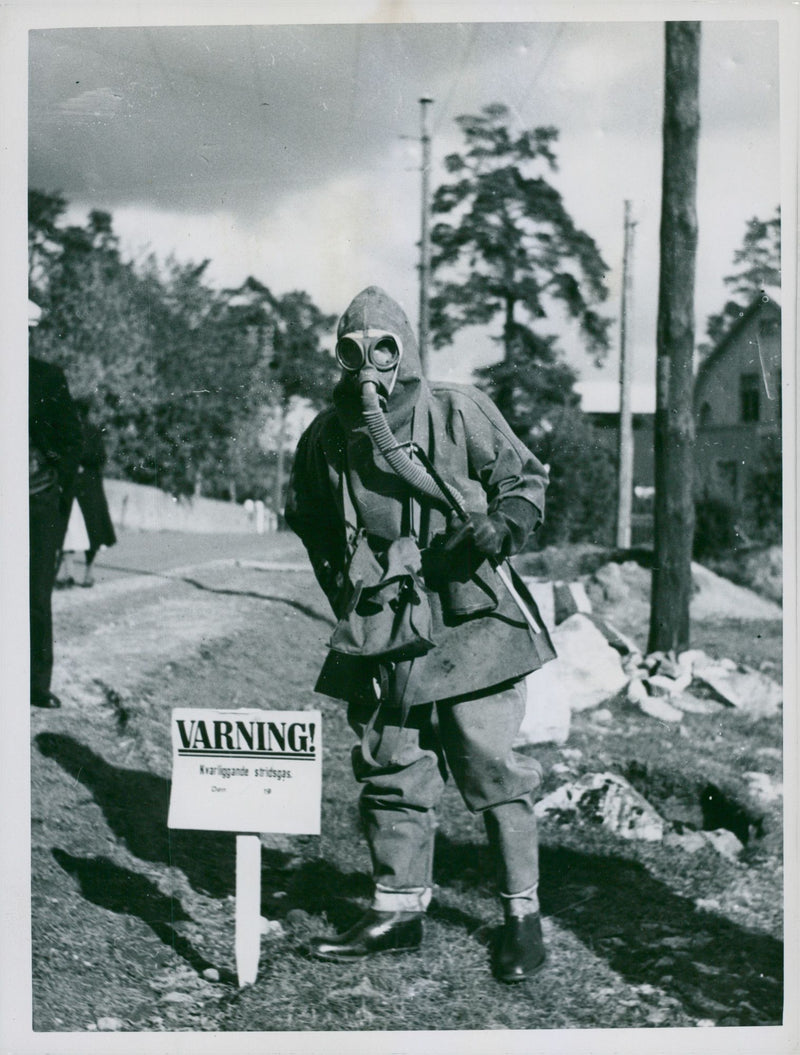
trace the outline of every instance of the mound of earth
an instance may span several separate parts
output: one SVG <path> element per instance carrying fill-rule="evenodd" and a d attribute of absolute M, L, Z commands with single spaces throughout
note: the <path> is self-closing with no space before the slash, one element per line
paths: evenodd
<path fill-rule="evenodd" d="M 779 605 L 760 596 L 752 590 L 738 585 L 697 563 L 692 563 L 693 594 L 691 604 L 691 614 L 693 619 L 726 620 L 782 620 L 782 611 Z M 620 564 L 609 562 L 584 579 L 587 593 L 594 606 L 600 608 L 621 604 L 632 606 L 634 610 L 650 608 L 651 571 L 631 560 Z"/>

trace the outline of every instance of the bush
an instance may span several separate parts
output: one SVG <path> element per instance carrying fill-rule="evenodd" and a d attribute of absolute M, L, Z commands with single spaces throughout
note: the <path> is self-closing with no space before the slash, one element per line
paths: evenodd
<path fill-rule="evenodd" d="M 550 467 L 550 481 L 545 500 L 545 522 L 536 538 L 541 546 L 573 543 L 612 544 L 616 512 L 616 496 L 617 490 L 614 454 L 599 441 L 593 429 L 580 411 L 568 407 L 556 419 L 554 426 L 534 448 L 539 458 Z"/>
<path fill-rule="evenodd" d="M 693 548 L 694 557 L 698 559 L 718 556 L 735 548 L 739 539 L 736 523 L 736 510 L 733 505 L 720 498 L 709 495 L 705 495 L 695 503 L 695 530 Z"/>
<path fill-rule="evenodd" d="M 753 534 L 759 541 L 769 544 L 780 544 L 782 537 L 782 459 L 781 436 L 777 435 L 765 439 L 762 448 L 759 468 L 749 477 L 746 498 L 746 508 L 749 522 L 752 526 Z"/>

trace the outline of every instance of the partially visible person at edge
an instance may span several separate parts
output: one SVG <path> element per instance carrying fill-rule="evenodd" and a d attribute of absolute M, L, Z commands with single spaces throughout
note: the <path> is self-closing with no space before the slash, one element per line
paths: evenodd
<path fill-rule="evenodd" d="M 55 579 L 57 554 L 63 538 L 68 511 L 63 497 L 71 495 L 81 449 L 81 428 L 64 374 L 61 369 L 32 355 L 29 348 L 29 563 L 30 617 L 30 700 L 33 707 L 60 708 L 60 699 L 50 691 L 53 663 L 53 641 L 51 599 Z M 29 301 L 29 331 L 38 324 L 42 309 Z"/>
<path fill-rule="evenodd" d="M 410 533 L 418 536 L 431 619 L 432 650 L 414 659 L 391 663 L 330 650 L 315 687 L 317 691 L 348 702 L 348 722 L 359 740 L 351 755 L 355 778 L 361 786 L 360 808 L 373 865 L 374 894 L 368 912 L 341 936 L 313 940 L 310 952 L 319 959 L 342 962 L 382 952 L 418 949 L 423 939 L 423 918 L 433 893 L 432 867 L 437 804 L 450 773 L 469 811 L 481 814 L 498 874 L 505 921 L 492 964 L 497 978 L 508 983 L 529 978 L 545 964 L 538 898 L 538 851 L 534 796 L 543 774 L 538 761 L 513 749 L 526 707 L 526 675 L 556 655 L 544 626 L 533 630 L 494 569 L 498 561 L 520 550 L 543 516 L 547 470 L 515 436 L 492 402 L 474 387 L 427 382 L 423 376 L 416 340 L 402 308 L 377 286 L 357 294 L 338 323 L 336 352 L 343 374 L 333 393 L 333 406 L 320 413 L 299 440 L 284 516 L 306 546 L 316 577 L 340 620 L 353 593 L 347 565 L 355 533 L 361 528 L 378 564 L 393 540 Z M 365 381 L 377 386 L 384 421 L 397 444 L 417 441 L 447 484 L 460 493 L 469 516 L 464 524 L 452 518 L 443 502 L 415 492 L 378 450 L 363 412 Z"/>
<path fill-rule="evenodd" d="M 86 531 L 81 534 L 85 560 L 81 586 L 90 587 L 94 585 L 93 561 L 101 548 L 113 546 L 117 541 L 103 486 L 103 468 L 106 462 L 106 453 L 101 429 L 91 419 L 92 402 L 90 397 L 78 397 L 74 401 L 82 429 L 82 444 L 74 491 L 77 508 L 73 505 L 64 544 L 61 565 L 57 576 L 68 586 L 78 581 L 73 558 L 75 546 L 68 546 L 73 518 L 79 513 Z"/>

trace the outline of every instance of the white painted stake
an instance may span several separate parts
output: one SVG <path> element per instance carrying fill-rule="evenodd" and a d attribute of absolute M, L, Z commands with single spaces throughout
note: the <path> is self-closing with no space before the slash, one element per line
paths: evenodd
<path fill-rule="evenodd" d="M 261 888 L 261 841 L 257 834 L 237 834 L 236 839 L 235 937 L 235 956 L 239 986 L 253 984 L 257 976 L 261 937 L 261 914 L 260 910 Z"/>

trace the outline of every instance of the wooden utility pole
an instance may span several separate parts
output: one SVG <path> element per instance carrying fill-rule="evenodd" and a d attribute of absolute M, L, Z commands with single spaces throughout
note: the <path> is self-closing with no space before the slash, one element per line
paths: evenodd
<path fill-rule="evenodd" d="M 286 451 L 285 450 L 287 405 L 285 395 L 281 391 L 281 397 L 276 406 L 278 417 L 277 440 L 277 452 L 276 471 L 273 494 L 273 504 L 279 530 L 283 525 L 283 507 Z"/>
<path fill-rule="evenodd" d="M 620 403 L 618 446 L 618 494 L 616 536 L 616 546 L 621 549 L 629 549 L 631 545 L 631 528 L 634 450 L 633 425 L 631 398 L 631 366 L 628 345 L 628 323 L 630 308 L 631 280 L 631 261 L 635 223 L 631 219 L 631 203 L 626 199 L 624 207 L 624 238 L 620 330 L 620 367 L 619 371 Z"/>
<path fill-rule="evenodd" d="M 429 298 L 430 259 L 431 255 L 429 223 L 430 139 L 428 119 L 428 107 L 434 101 L 430 98 L 423 97 L 419 99 L 421 110 L 422 178 L 421 201 L 420 283 L 419 310 L 419 351 L 423 376 L 428 376 Z"/>
<path fill-rule="evenodd" d="M 689 607 L 691 591 L 691 565 L 694 525 L 693 482 L 694 419 L 693 414 L 694 293 L 697 235 L 696 197 L 699 120 L 699 84 L 700 22 L 666 22 L 660 272 L 657 335 L 654 555 L 648 651 L 683 651 L 689 646 Z"/>

